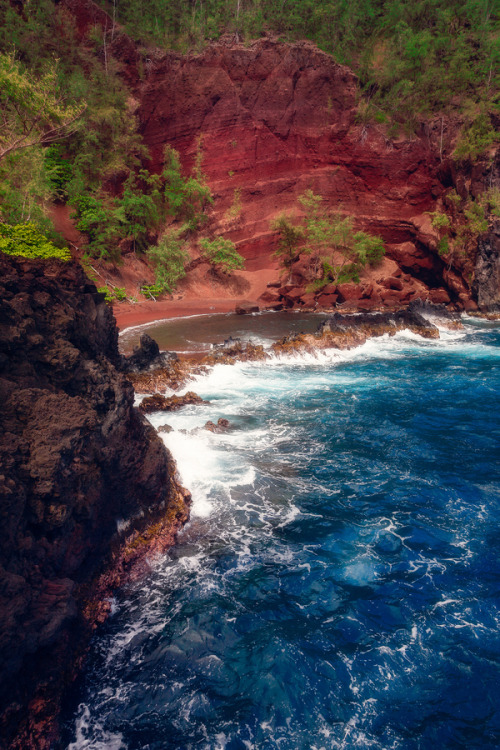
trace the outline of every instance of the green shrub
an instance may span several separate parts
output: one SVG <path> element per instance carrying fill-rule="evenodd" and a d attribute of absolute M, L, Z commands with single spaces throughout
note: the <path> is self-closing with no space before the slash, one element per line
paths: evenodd
<path fill-rule="evenodd" d="M 359 280 L 359 272 L 366 265 L 376 265 L 385 253 L 384 243 L 381 237 L 364 232 L 354 230 L 354 219 L 350 216 L 344 216 L 339 212 L 329 212 L 323 208 L 322 197 L 314 194 L 312 190 L 308 190 L 298 198 L 306 213 L 302 230 L 305 238 L 305 245 L 303 252 L 312 256 L 313 283 L 317 279 L 326 283 L 330 280 L 337 284 L 346 281 Z M 289 263 L 290 259 L 282 256 L 282 264 L 286 269 L 285 261 Z M 281 232 L 278 225 L 274 224 L 274 228 Z"/>
<path fill-rule="evenodd" d="M 455 148 L 454 155 L 457 160 L 469 159 L 474 160 L 486 151 L 495 141 L 499 139 L 499 135 L 494 129 L 491 124 L 490 118 L 485 114 L 481 114 L 469 125 L 462 130 L 460 137 Z"/>
<path fill-rule="evenodd" d="M 437 211 L 433 212 L 428 212 L 431 219 L 431 223 L 434 228 L 439 229 L 445 229 L 450 227 L 450 221 L 449 217 L 445 214 Z"/>
<path fill-rule="evenodd" d="M 177 219 L 187 221 L 190 229 L 196 230 L 206 219 L 204 212 L 207 205 L 213 203 L 212 196 L 201 172 L 201 146 L 198 147 L 195 169 L 195 176 L 185 179 L 182 175 L 179 154 L 175 149 L 167 145 L 164 152 L 164 167 L 162 171 L 162 177 L 164 185 L 163 190 L 168 213 Z"/>
<path fill-rule="evenodd" d="M 469 201 L 464 211 L 464 214 L 467 219 L 469 232 L 474 235 L 478 235 L 487 231 L 488 227 L 488 221 L 485 215 L 485 209 L 479 201 Z"/>
<path fill-rule="evenodd" d="M 3 224 L 0 223 L 0 250 L 5 253 L 11 255 L 18 255 L 30 258 L 57 258 L 64 261 L 71 261 L 71 253 L 65 248 L 61 248 L 57 247 L 40 232 L 34 223 L 29 223 L 13 225 Z"/>
<path fill-rule="evenodd" d="M 110 304 L 116 301 L 123 301 L 127 299 L 125 288 L 114 287 L 110 287 L 106 285 L 98 288 L 97 289 L 98 292 L 105 295 L 105 301 Z"/>
<path fill-rule="evenodd" d="M 145 285 L 141 286 L 141 293 L 149 299 L 156 301 L 156 299 L 162 295 L 165 291 L 164 287 L 161 285 L 154 284 L 156 285 Z"/>
<path fill-rule="evenodd" d="M 234 243 L 230 240 L 218 236 L 213 240 L 204 239 L 200 240 L 201 256 L 217 269 L 225 273 L 229 273 L 234 270 L 244 268 L 244 258 L 236 251 Z"/>
<path fill-rule="evenodd" d="M 67 187 L 73 177 L 73 170 L 71 162 L 63 156 L 63 150 L 61 144 L 54 144 L 45 149 L 44 155 L 46 172 L 54 200 L 62 202 L 66 201 L 68 197 Z"/>
<path fill-rule="evenodd" d="M 448 237 L 443 237 L 439 240 L 438 245 L 438 254 L 441 255 L 447 255 L 450 249 Z"/>
<path fill-rule="evenodd" d="M 175 289 L 178 283 L 185 275 L 185 265 L 189 258 L 188 254 L 185 248 L 185 242 L 181 239 L 181 235 L 185 230 L 185 226 L 177 230 L 171 230 L 163 235 L 156 246 L 150 247 L 147 251 L 147 256 L 154 268 L 155 272 L 155 286 L 163 292 L 166 291 L 170 293 Z"/>
<path fill-rule="evenodd" d="M 88 252 L 95 257 L 108 258 L 116 262 L 120 260 L 120 254 L 117 246 L 121 236 L 119 222 L 115 214 L 113 200 L 109 198 L 106 204 L 103 199 L 91 194 L 78 196 L 73 202 L 76 209 L 76 227 L 79 231 L 86 232 L 88 239 Z"/>

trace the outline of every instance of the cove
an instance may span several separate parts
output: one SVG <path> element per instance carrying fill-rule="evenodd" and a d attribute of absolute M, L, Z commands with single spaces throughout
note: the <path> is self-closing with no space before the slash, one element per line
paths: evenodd
<path fill-rule="evenodd" d="M 212 344 L 220 344 L 230 336 L 241 339 L 245 343 L 249 341 L 266 346 L 282 337 L 299 332 L 313 333 L 325 318 L 325 314 L 315 313 L 288 312 L 263 312 L 258 314 L 240 315 L 233 313 L 221 313 L 213 315 L 198 315 L 155 322 L 127 329 L 120 335 L 120 346 L 125 351 L 131 351 L 139 342 L 141 333 L 147 332 L 155 338 L 160 348 L 185 353 L 208 353 Z"/>
<path fill-rule="evenodd" d="M 498 748 L 500 734 L 499 625 L 500 408 L 499 327 L 468 323 L 464 332 L 442 332 L 440 340 L 424 340 L 408 332 L 371 341 L 355 350 L 277 360 L 260 364 L 220 365 L 190 386 L 211 405 L 150 417 L 155 427 L 168 423 L 174 430 L 163 437 L 176 458 L 183 483 L 193 492 L 192 517 L 170 554 L 157 562 L 149 578 L 118 593 L 113 615 L 95 636 L 86 669 L 69 694 L 64 717 L 65 748 L 243 750 L 358 748 L 412 750 L 443 748 Z M 216 435 L 203 429 L 206 420 L 229 419 L 228 432 Z"/>

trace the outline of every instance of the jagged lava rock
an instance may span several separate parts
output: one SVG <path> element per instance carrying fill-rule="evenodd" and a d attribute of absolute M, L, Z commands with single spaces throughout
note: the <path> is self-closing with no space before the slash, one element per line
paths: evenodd
<path fill-rule="evenodd" d="M 140 337 L 140 342 L 139 346 L 134 348 L 133 354 L 128 357 L 124 357 L 122 363 L 122 370 L 126 372 L 135 373 L 142 373 L 168 367 L 174 363 L 178 362 L 178 356 L 173 352 L 160 352 L 158 344 L 149 334 L 143 333 Z"/>
<path fill-rule="evenodd" d="M 476 261 L 475 282 L 479 309 L 486 312 L 500 312 L 500 220 L 496 220 L 485 235 L 480 238 L 478 244 L 478 253 Z"/>
<path fill-rule="evenodd" d="M 145 414 L 157 411 L 176 411 L 187 405 L 202 405 L 210 403 L 204 400 L 194 392 L 190 391 L 184 395 L 180 396 L 175 395 L 167 397 L 157 393 L 151 396 L 145 397 L 139 406 L 140 411 Z"/>
<path fill-rule="evenodd" d="M 117 532 L 117 521 L 141 516 L 155 520 L 170 504 L 174 470 L 173 460 L 155 431 L 133 405 L 133 387 L 119 370 L 118 333 L 110 307 L 77 265 L 55 261 L 32 261 L 0 255 L 0 464 L 0 705 L 0 737 L 14 748 L 48 747 L 47 732 L 57 710 L 57 696 L 71 667 L 71 659 L 89 625 L 81 616 L 81 592 L 98 571 Z M 26 709 L 31 700 L 31 719 L 27 720 Z M 36 698 L 38 689 L 43 687 L 43 700 Z"/>

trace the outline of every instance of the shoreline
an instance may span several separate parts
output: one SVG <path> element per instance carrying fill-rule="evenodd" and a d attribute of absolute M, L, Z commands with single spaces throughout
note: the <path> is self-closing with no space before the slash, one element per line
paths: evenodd
<path fill-rule="evenodd" d="M 133 305 L 127 302 L 113 304 L 113 313 L 120 331 L 164 320 L 210 314 L 231 313 L 235 312 L 236 305 L 249 302 L 248 300 L 208 298 L 206 299 L 174 300 L 163 300 L 158 302 L 148 301 L 137 303 Z"/>
<path fill-rule="evenodd" d="M 113 313 L 120 331 L 158 321 L 176 318 L 187 317 L 198 315 L 234 312 L 239 300 L 217 299 L 163 300 L 158 302 L 148 301 L 132 304 L 126 302 L 113 305 Z"/>

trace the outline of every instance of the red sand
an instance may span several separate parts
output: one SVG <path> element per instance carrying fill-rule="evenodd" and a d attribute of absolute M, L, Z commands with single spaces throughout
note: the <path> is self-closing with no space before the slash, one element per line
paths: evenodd
<path fill-rule="evenodd" d="M 120 330 L 130 327 L 154 321 L 198 314 L 208 314 L 234 311 L 237 304 L 248 303 L 256 304 L 262 307 L 259 297 L 267 288 L 267 282 L 278 277 L 277 269 L 264 269 L 259 271 L 249 272 L 240 272 L 234 275 L 245 281 L 245 296 L 235 294 L 233 290 L 227 289 L 227 296 L 212 296 L 215 292 L 213 285 L 197 279 L 195 283 L 191 282 L 181 298 L 168 299 L 157 301 L 143 301 L 132 304 L 128 302 L 118 303 L 113 306 L 113 311 Z M 216 291 L 224 293 L 219 285 Z"/>
<path fill-rule="evenodd" d="M 191 300 L 162 300 L 157 302 L 149 301 L 134 304 L 124 303 L 114 304 L 113 310 L 118 326 L 122 330 L 126 328 L 158 320 L 206 313 L 229 312 L 234 310 L 236 302 L 225 299 L 193 299 Z"/>

